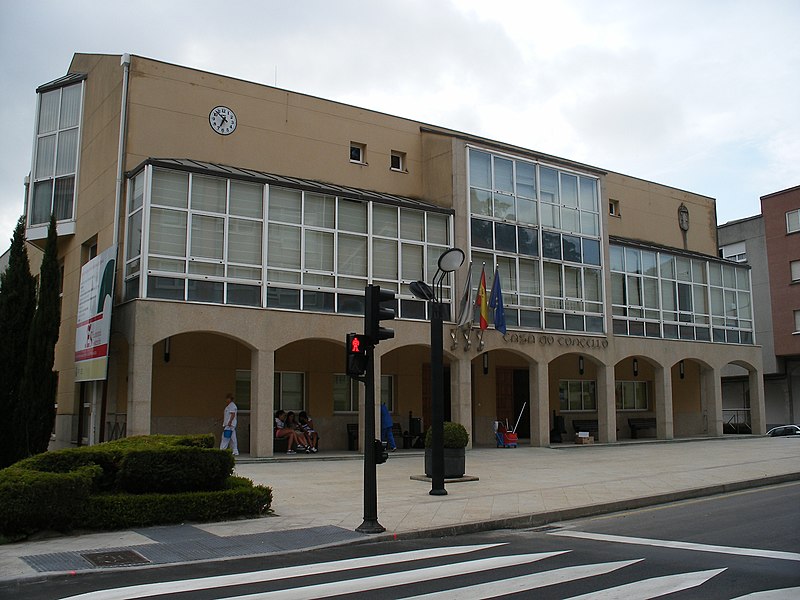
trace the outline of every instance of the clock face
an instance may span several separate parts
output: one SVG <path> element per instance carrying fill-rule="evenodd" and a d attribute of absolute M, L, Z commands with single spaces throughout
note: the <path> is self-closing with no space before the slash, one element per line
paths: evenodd
<path fill-rule="evenodd" d="M 224 135 L 229 135 L 235 131 L 237 124 L 237 120 L 235 114 L 230 108 L 223 106 L 217 106 L 209 113 L 209 122 L 213 130 L 219 134 Z"/>

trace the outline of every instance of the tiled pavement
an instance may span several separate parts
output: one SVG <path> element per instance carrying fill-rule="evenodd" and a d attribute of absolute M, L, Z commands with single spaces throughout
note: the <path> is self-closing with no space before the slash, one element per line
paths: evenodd
<path fill-rule="evenodd" d="M 239 457 L 236 473 L 273 488 L 273 514 L 262 518 L 228 522 L 147 528 L 138 530 L 51 537 L 0 546 L 0 580 L 47 576 L 54 573 L 91 569 L 132 568 L 220 558 L 258 555 L 396 536 L 401 537 L 448 534 L 505 527 L 534 526 L 570 518 L 786 481 L 800 479 L 800 438 L 743 437 L 585 445 L 564 444 L 547 448 L 480 448 L 467 451 L 467 482 L 446 482 L 447 496 L 429 496 L 430 483 L 420 479 L 424 469 L 422 451 L 401 451 L 391 454 L 388 462 L 377 467 L 378 521 L 387 531 L 382 534 L 360 534 L 354 530 L 363 522 L 363 463 L 358 454 L 351 452 L 255 459 Z"/>

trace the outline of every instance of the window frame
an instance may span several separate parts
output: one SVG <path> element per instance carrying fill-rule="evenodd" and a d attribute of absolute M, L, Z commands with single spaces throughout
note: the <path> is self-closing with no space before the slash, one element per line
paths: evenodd
<path fill-rule="evenodd" d="M 352 141 L 351 140 L 349 148 L 349 162 L 354 164 L 365 165 L 367 164 L 366 157 L 366 144 L 358 142 Z M 354 152 L 357 152 L 359 158 L 354 158 Z"/>
<path fill-rule="evenodd" d="M 395 150 L 391 150 L 390 155 L 390 170 L 396 172 L 407 173 L 406 162 L 406 154 L 407 153 Z M 395 159 L 397 159 L 397 166 L 394 166 Z"/>
<path fill-rule="evenodd" d="M 343 373 L 334 373 L 332 383 L 333 414 L 357 414 L 359 411 L 359 404 L 360 398 L 359 389 L 359 382 Z M 345 383 L 346 387 L 344 391 L 346 394 L 349 393 L 349 398 L 345 398 L 346 403 L 349 405 L 349 409 L 345 410 L 337 409 L 337 397 L 340 393 L 340 386 L 337 381 L 340 377 Z"/>
<path fill-rule="evenodd" d="M 559 405 L 559 410 L 563 413 L 568 413 L 597 412 L 597 384 L 595 380 L 583 379 L 563 379 L 558 381 Z M 580 408 L 570 408 L 571 399 L 570 396 L 573 388 L 579 384 L 580 388 L 579 395 Z M 593 404 L 593 407 L 587 406 L 586 399 L 587 394 L 593 398 L 589 404 Z M 562 389 L 566 386 L 567 392 L 567 397 L 562 399 Z"/>
<path fill-rule="evenodd" d="M 299 371 L 278 371 L 276 370 L 274 374 L 274 388 L 273 411 L 282 410 L 299 412 L 306 409 L 307 403 L 307 389 L 306 376 L 305 372 Z M 284 406 L 283 398 L 284 396 L 284 382 L 287 375 L 292 375 L 299 376 L 301 387 L 300 393 L 301 399 L 301 404 L 299 407 L 291 406 Z"/>
<path fill-rule="evenodd" d="M 787 211 L 785 216 L 786 222 L 786 231 L 787 235 L 800 232 L 800 209 L 794 209 L 796 210 Z M 796 220 L 796 224 L 793 222 Z"/>

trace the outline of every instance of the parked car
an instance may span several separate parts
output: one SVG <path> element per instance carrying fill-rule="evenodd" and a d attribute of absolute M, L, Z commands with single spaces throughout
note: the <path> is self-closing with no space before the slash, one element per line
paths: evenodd
<path fill-rule="evenodd" d="M 769 430 L 766 435 L 772 437 L 794 435 L 800 435 L 800 426 L 796 425 L 785 425 L 781 426 L 775 427 Z"/>

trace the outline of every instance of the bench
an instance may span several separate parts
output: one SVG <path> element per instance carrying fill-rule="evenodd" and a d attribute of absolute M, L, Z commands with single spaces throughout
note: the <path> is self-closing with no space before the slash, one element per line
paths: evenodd
<path fill-rule="evenodd" d="M 576 435 L 581 431 L 587 432 L 596 439 L 598 438 L 598 430 L 599 432 L 598 420 L 572 420 L 572 426 Z"/>
<path fill-rule="evenodd" d="M 632 439 L 638 439 L 638 434 L 640 430 L 652 429 L 656 429 L 656 418 L 652 417 L 650 418 L 629 418 L 628 422 L 630 429 Z"/>
<path fill-rule="evenodd" d="M 273 454 L 282 453 L 286 453 L 288 450 L 288 437 L 284 437 L 280 438 L 276 437 L 273 437 Z"/>

